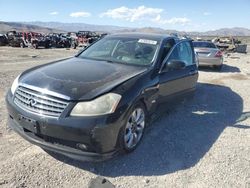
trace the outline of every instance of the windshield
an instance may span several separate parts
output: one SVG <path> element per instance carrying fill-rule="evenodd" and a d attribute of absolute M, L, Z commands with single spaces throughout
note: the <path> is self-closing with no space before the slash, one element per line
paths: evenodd
<path fill-rule="evenodd" d="M 208 42 L 193 42 L 193 46 L 196 47 L 210 48 L 216 48 L 215 44 Z"/>
<path fill-rule="evenodd" d="M 117 37 L 113 38 L 109 37 L 107 37 L 100 40 L 82 52 L 78 57 L 83 58 L 99 60 L 109 61 L 128 64 L 141 65 L 147 65 L 151 64 L 154 59 L 155 54 L 158 46 L 158 42 L 153 40 L 137 38 L 129 38 Z"/>

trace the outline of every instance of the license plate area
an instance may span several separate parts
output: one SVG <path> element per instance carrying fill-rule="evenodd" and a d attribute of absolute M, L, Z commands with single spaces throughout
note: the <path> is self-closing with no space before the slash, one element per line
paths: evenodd
<path fill-rule="evenodd" d="M 39 129 L 37 121 L 22 115 L 19 115 L 19 120 L 20 124 L 24 129 L 24 131 L 29 131 L 34 133 L 38 133 L 38 129 Z"/>
<path fill-rule="evenodd" d="M 198 56 L 207 56 L 209 53 L 210 52 L 197 52 Z"/>

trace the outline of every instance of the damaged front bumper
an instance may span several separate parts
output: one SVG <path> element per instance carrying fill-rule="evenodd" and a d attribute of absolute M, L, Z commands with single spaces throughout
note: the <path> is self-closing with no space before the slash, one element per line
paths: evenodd
<path fill-rule="evenodd" d="M 72 117 L 68 116 L 55 118 L 56 117 L 48 117 L 26 111 L 18 107 L 13 101 L 13 94 L 9 91 L 6 96 L 6 102 L 9 115 L 9 126 L 26 140 L 47 150 L 62 154 L 71 158 L 87 161 L 100 161 L 111 158 L 119 153 L 118 136 L 121 126 L 123 125 L 120 119 L 111 118 L 107 115 L 100 117 Z"/>

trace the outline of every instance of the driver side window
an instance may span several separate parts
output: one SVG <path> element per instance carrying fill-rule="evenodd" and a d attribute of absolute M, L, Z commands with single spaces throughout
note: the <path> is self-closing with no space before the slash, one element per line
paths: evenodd
<path fill-rule="evenodd" d="M 171 50 L 172 48 L 172 46 L 173 48 L 175 44 L 175 40 L 174 39 L 171 39 L 167 40 L 163 46 L 163 51 L 161 59 L 161 62 L 163 62 L 163 61 L 167 56 Z"/>
<path fill-rule="evenodd" d="M 172 60 L 179 60 L 183 61 L 186 65 L 187 66 L 191 65 L 195 62 L 193 62 L 193 57 L 192 48 L 189 41 L 184 41 L 176 45 L 174 49 L 169 57 L 167 61 L 168 62 Z"/>

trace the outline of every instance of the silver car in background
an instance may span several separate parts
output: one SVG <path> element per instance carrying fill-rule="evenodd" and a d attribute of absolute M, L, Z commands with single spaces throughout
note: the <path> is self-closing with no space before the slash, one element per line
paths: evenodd
<path fill-rule="evenodd" d="M 220 71 L 222 67 L 223 63 L 223 53 L 218 49 L 214 43 L 206 41 L 193 41 L 194 50 L 196 53 L 198 59 L 199 65 L 200 66 L 208 66 Z"/>

